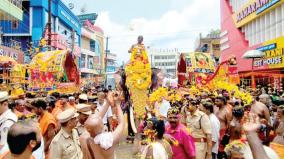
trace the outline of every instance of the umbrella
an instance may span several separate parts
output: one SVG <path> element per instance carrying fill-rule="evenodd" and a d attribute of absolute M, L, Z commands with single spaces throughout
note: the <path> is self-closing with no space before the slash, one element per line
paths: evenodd
<path fill-rule="evenodd" d="M 246 52 L 245 52 L 243 56 L 241 57 L 245 59 L 257 58 L 261 58 L 265 56 L 265 53 L 261 51 L 257 50 L 250 50 Z"/>

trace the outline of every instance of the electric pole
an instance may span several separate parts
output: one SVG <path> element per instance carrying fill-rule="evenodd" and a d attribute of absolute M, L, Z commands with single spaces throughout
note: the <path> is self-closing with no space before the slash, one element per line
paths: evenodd
<path fill-rule="evenodd" d="M 106 40 L 106 44 L 105 57 L 105 89 L 107 86 L 107 62 L 108 48 L 108 44 L 109 38 L 107 35 Z"/>
<path fill-rule="evenodd" d="M 51 8 L 52 4 L 52 0 L 49 0 L 48 3 L 48 11 L 49 9 L 48 14 L 48 26 L 47 24 L 48 28 L 48 50 L 51 51 L 51 28 L 52 24 L 51 20 L 52 12 L 52 6 Z"/>
<path fill-rule="evenodd" d="M 74 55 L 75 41 L 75 33 L 74 29 L 72 29 L 71 38 L 72 39 L 71 46 L 71 50 Z"/>

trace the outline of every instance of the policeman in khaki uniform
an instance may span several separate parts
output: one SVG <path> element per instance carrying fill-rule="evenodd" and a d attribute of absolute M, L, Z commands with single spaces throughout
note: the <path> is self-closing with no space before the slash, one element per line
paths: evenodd
<path fill-rule="evenodd" d="M 186 121 L 186 124 L 189 129 L 191 136 L 194 138 L 196 150 L 196 159 L 211 159 L 212 157 L 212 136 L 211 123 L 209 117 L 203 112 L 197 109 L 200 103 L 201 102 L 197 99 L 193 99 L 195 100 L 190 101 L 187 107 L 188 108 L 183 109 L 186 111 L 182 111 L 184 120 Z"/>
<path fill-rule="evenodd" d="M 9 128 L 16 122 L 17 122 L 18 118 L 17 118 L 16 114 L 13 113 L 11 109 L 9 109 L 8 105 L 8 101 L 9 97 L 8 92 L 4 91 L 0 91 L 0 154 L 4 153 L 9 150 L 7 142 L 7 136 Z"/>
<path fill-rule="evenodd" d="M 74 128 L 77 126 L 78 119 L 76 118 L 80 115 L 73 110 L 75 109 L 66 109 L 66 110 L 58 114 L 57 118 L 58 120 L 61 124 L 61 128 L 57 135 L 54 137 L 50 145 L 50 153 L 49 158 L 52 159 L 83 159 L 83 155 L 80 146 L 79 138 L 78 133 Z"/>
<path fill-rule="evenodd" d="M 76 128 L 77 131 L 79 136 L 80 136 L 84 133 L 87 132 L 87 131 L 84 126 L 85 121 L 88 119 L 89 115 L 91 115 L 92 114 L 91 105 L 83 104 L 77 104 L 76 107 L 78 114 L 79 112 L 79 118 L 78 116 L 79 121 Z"/>

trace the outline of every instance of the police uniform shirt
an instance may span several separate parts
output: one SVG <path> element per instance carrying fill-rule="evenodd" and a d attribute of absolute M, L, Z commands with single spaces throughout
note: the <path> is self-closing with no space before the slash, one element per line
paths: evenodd
<path fill-rule="evenodd" d="M 57 135 L 55 136 L 50 145 L 50 156 L 48 156 L 52 159 L 83 159 L 83 155 L 80 146 L 79 137 L 77 132 L 74 128 L 72 131 L 72 136 L 70 135 L 62 129 L 61 129 Z"/>
<path fill-rule="evenodd" d="M 84 133 L 87 132 L 87 131 L 84 126 L 85 125 L 83 125 L 80 123 L 79 122 L 76 128 L 75 128 L 79 136 L 80 136 Z"/>
<path fill-rule="evenodd" d="M 193 115 L 190 115 L 190 113 L 187 113 L 187 120 L 186 118 L 187 127 L 189 127 L 191 135 L 195 138 L 206 138 L 206 134 L 212 134 L 211 123 L 209 117 L 203 112 L 198 110 L 197 109 Z"/>

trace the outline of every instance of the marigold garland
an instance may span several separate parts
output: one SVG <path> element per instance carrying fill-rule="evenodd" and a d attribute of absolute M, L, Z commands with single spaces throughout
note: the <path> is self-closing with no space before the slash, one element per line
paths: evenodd
<path fill-rule="evenodd" d="M 139 48 L 135 47 L 132 51 L 130 63 L 128 64 L 127 65 L 125 69 L 127 77 L 126 82 L 127 86 L 131 89 L 132 88 L 140 89 L 143 90 L 148 89 L 151 84 L 151 68 L 148 59 L 148 57 L 144 48 Z M 139 55 L 138 50 L 140 50 L 140 54 Z"/>
<path fill-rule="evenodd" d="M 148 98 L 147 95 L 147 89 L 150 87 L 151 83 L 151 69 L 146 51 L 143 45 L 136 45 L 132 50 L 131 58 L 129 63 L 127 64 L 125 69 L 126 75 L 126 84 L 131 94 L 131 98 L 135 113 L 136 114 L 138 118 L 143 117 L 145 113 L 145 108 L 143 108 L 147 105 L 146 102 Z"/>

